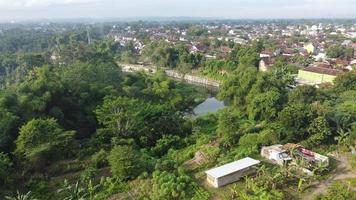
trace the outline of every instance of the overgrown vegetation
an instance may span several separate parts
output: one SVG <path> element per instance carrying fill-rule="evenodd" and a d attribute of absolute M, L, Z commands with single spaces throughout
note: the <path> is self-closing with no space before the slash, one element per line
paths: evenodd
<path fill-rule="evenodd" d="M 233 161 L 247 156 L 260 159 L 259 152 L 261 146 L 279 143 L 298 143 L 312 149 L 347 151 L 356 144 L 356 72 L 350 72 L 339 75 L 333 85 L 323 85 L 318 89 L 312 86 L 295 86 L 292 68 L 280 63 L 267 72 L 258 72 L 257 67 L 263 43 L 257 42 L 246 45 L 232 45 L 233 49 L 226 60 L 205 60 L 202 55 L 190 53 L 185 46 L 168 44 L 164 42 L 152 43 L 146 48 L 143 56 L 158 66 L 176 68 L 185 74 L 197 68 L 203 74 L 223 81 L 218 97 L 229 102 L 229 106 L 219 112 L 195 118 L 183 114 L 207 95 L 207 90 L 171 80 L 160 70 L 152 76 L 143 73 L 123 74 L 116 61 L 125 57 L 132 50 L 116 48 L 118 44 L 111 40 L 98 40 L 90 45 L 83 42 L 83 37 L 69 37 L 63 33 L 61 47 L 54 50 L 60 55 L 55 59 L 49 59 L 52 48 L 30 49 L 21 42 L 7 51 L 17 53 L 21 49 L 26 50 L 24 55 L 19 57 L 6 54 L 6 46 L 2 46 L 0 67 L 6 72 L 0 75 L 2 87 L 0 95 L 0 198 L 17 199 L 81 199 L 100 200 L 116 196 L 137 199 L 189 199 L 202 200 L 217 196 L 223 199 L 296 199 L 308 189 L 309 184 L 325 176 L 324 169 L 316 169 L 313 176 L 308 177 L 291 168 L 276 167 L 267 163 L 260 166 L 256 175 L 226 187 L 223 192 L 207 188 L 203 171 L 211 167 Z M 336 194 L 339 199 L 352 199 L 355 195 L 343 185 L 334 184 L 328 193 L 318 199 L 332 199 Z M 207 34 L 205 30 L 190 28 L 189 35 L 196 36 Z M 50 45 L 53 39 L 37 35 Z"/>

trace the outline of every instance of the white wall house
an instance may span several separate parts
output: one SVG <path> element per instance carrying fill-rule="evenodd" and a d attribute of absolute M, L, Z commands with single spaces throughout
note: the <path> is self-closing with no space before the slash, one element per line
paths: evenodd
<path fill-rule="evenodd" d="M 234 182 L 245 176 L 247 176 L 255 172 L 255 170 L 254 166 L 258 165 L 261 161 L 253 159 L 252 158 L 246 157 L 246 158 L 236 161 L 227 164 L 213 169 L 211 169 L 205 172 L 207 175 L 207 182 L 214 187 L 217 188 Z"/>

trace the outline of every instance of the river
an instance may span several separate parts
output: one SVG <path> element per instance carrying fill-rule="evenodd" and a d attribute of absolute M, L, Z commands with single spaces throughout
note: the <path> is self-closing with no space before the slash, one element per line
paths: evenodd
<path fill-rule="evenodd" d="M 211 96 L 212 97 L 208 97 L 205 101 L 198 105 L 193 109 L 194 116 L 197 117 L 204 115 L 208 113 L 214 113 L 221 109 L 222 109 L 225 107 L 225 103 L 222 101 L 217 100 L 215 97 Z"/>
<path fill-rule="evenodd" d="M 225 107 L 225 103 L 216 99 L 215 96 L 218 91 L 220 83 L 217 81 L 210 80 L 206 78 L 187 74 L 183 76 L 183 75 L 173 70 L 165 70 L 166 74 L 170 77 L 174 79 L 182 81 L 183 78 L 186 83 L 203 87 L 207 88 L 211 94 L 205 101 L 198 105 L 193 109 L 193 113 L 188 114 L 191 116 L 198 117 L 204 115 L 208 113 L 214 113 L 221 109 Z M 149 66 L 139 65 L 125 64 L 121 64 L 123 72 L 128 72 L 143 71 L 149 74 L 155 73 L 156 71 L 155 67 Z"/>

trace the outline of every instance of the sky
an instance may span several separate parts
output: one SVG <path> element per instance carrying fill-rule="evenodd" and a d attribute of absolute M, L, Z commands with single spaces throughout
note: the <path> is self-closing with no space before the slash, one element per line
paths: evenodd
<path fill-rule="evenodd" d="M 83 18 L 123 18 L 146 17 L 203 17 L 216 18 L 239 19 L 259 19 L 304 18 L 356 18 L 356 0 L 0 0 L 0 20 L 22 20 L 45 19 L 60 19 Z"/>

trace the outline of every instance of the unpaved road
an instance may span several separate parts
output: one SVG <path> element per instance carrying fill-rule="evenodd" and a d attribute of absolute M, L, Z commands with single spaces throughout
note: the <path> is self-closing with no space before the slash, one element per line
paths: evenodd
<path fill-rule="evenodd" d="M 311 200 L 317 196 L 317 195 L 325 193 L 330 185 L 335 181 L 339 180 L 343 180 L 349 178 L 356 178 L 356 171 L 352 169 L 351 164 L 346 155 L 344 154 L 340 154 L 338 158 L 334 158 L 338 161 L 337 166 L 335 170 L 330 173 L 332 173 L 330 177 L 329 178 L 318 183 L 316 183 L 315 190 L 308 194 L 303 198 L 306 200 Z"/>

